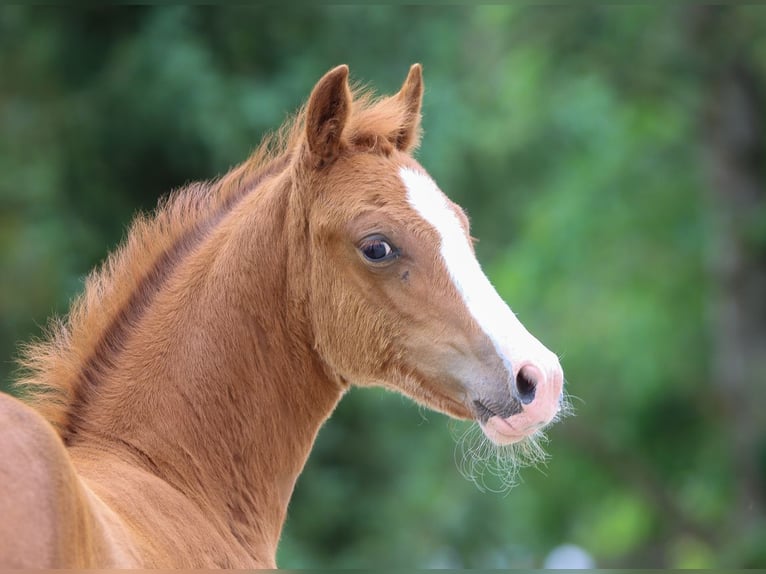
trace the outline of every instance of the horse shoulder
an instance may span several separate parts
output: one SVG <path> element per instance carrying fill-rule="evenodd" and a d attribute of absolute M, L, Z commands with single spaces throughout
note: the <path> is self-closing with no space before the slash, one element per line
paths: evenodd
<path fill-rule="evenodd" d="M 72 450 L 72 458 L 84 482 L 97 501 L 117 516 L 129 534 L 126 538 L 133 542 L 142 568 L 180 568 L 189 569 L 274 567 L 273 562 L 256 560 L 214 513 L 206 513 L 198 503 L 163 479 L 118 455 L 109 452 L 77 447 Z"/>
<path fill-rule="evenodd" d="M 101 564 L 120 566 L 131 565 L 130 552 L 114 542 L 113 529 L 119 526 L 108 510 L 82 483 L 76 473 L 65 446 L 52 426 L 30 407 L 8 395 L 0 393 L 0 484 L 2 488 L 0 499 L 0 566 L 13 568 L 30 567 L 48 568 L 61 567 L 85 567 Z"/>

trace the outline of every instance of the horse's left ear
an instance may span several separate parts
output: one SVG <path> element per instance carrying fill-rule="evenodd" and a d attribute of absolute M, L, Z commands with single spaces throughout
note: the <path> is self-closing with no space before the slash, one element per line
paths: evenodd
<path fill-rule="evenodd" d="M 418 63 L 411 66 L 407 77 L 399 93 L 395 96 L 402 103 L 404 111 L 401 127 L 393 143 L 397 149 L 406 152 L 410 151 L 418 145 L 420 136 L 421 109 L 423 94 L 422 66 Z"/>

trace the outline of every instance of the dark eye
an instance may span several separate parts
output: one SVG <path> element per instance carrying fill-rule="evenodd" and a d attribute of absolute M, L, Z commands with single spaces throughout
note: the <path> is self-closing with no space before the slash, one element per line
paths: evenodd
<path fill-rule="evenodd" d="M 387 240 L 381 237 L 371 237 L 364 240 L 363 241 L 360 246 L 360 250 L 366 259 L 372 262 L 382 262 L 396 257 L 397 253 L 396 251 Z"/>

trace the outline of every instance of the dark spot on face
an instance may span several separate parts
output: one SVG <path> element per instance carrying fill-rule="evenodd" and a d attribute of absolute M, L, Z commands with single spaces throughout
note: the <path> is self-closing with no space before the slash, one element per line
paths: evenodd
<path fill-rule="evenodd" d="M 405 283 L 408 279 L 410 274 L 409 270 L 405 270 L 401 276 L 402 281 L 405 281 Z"/>

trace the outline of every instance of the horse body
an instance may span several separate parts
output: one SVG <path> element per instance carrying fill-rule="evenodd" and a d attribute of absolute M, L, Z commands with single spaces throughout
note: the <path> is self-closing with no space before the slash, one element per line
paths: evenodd
<path fill-rule="evenodd" d="M 3 495 L 0 500 L 0 553 L 3 567 L 14 568 L 86 567 L 95 565 L 126 566 L 139 564 L 126 545 L 129 539 L 122 535 L 120 520 L 89 488 L 77 473 L 73 461 L 53 427 L 29 407 L 6 395 L 0 395 L 0 432 L 3 438 L 0 442 L 0 477 L 3 487 Z"/>
<path fill-rule="evenodd" d="M 305 323 L 299 302 L 301 278 L 287 281 L 292 269 L 305 276 L 306 254 L 287 245 L 285 229 L 302 222 L 292 222 L 286 206 L 289 196 L 279 178 L 271 178 L 233 208 L 216 226 L 197 241 L 194 264 L 179 267 L 155 295 L 152 304 L 113 362 L 111 375 L 99 383 L 98 395 L 90 398 L 75 432 L 66 436 L 67 447 L 51 426 L 40 419 L 37 424 L 47 432 L 35 433 L 58 461 L 40 472 L 40 477 L 66 475 L 67 489 L 56 493 L 54 499 L 74 501 L 69 506 L 87 513 L 97 524 L 89 529 L 59 526 L 61 530 L 82 533 L 74 546 L 104 547 L 107 551 L 74 557 L 59 555 L 38 565 L 184 567 L 274 567 L 274 554 L 290 495 L 317 432 L 346 388 L 326 377 L 300 327 Z M 49 519 L 59 525 L 76 523 L 64 508 Z M 253 219 L 253 213 L 285 214 L 273 222 Z M 107 543 L 111 539 L 130 542 L 119 548 Z M 29 419 L 40 416 L 20 404 Z M 255 261 L 241 257 L 242 249 L 253 255 Z M 40 558 L 44 556 L 25 552 L 24 556 Z M 18 461 L 17 455 L 3 460 Z"/>
<path fill-rule="evenodd" d="M 5 568 L 65 568 L 242 567 L 274 567 L 273 550 L 261 541 L 250 545 L 238 538 L 216 511 L 212 512 L 143 466 L 142 462 L 123 448 L 108 443 L 97 443 L 67 449 L 51 426 L 29 408 L 12 398 L 0 396 L 0 419 L 4 424 L 4 439 L 0 448 L 0 469 L 4 490 L 0 506 L 0 557 Z"/>
<path fill-rule="evenodd" d="M 446 248 L 468 240 L 466 216 L 435 189 L 416 192 L 401 170 L 427 175 L 409 154 L 417 142 L 422 85 L 419 65 L 413 67 L 399 95 L 374 103 L 355 102 L 347 84 L 347 67 L 338 67 L 321 79 L 278 154 L 245 163 L 205 190 L 190 189 L 163 209 L 153 224 L 139 222 L 123 251 L 88 286 L 85 299 L 57 340 L 29 351 L 34 372 L 25 384 L 43 387 L 35 402 L 48 420 L 14 399 L 0 399 L 0 476 L 9 486 L 0 501 L 0 562 L 3 566 L 80 567 L 272 567 L 289 499 L 318 431 L 350 385 L 385 385 L 452 416 L 476 419 L 495 443 L 514 442 L 552 421 L 559 407 L 562 377 L 558 360 L 521 327 L 509 311 L 501 317 L 513 327 L 487 326 L 492 315 L 477 309 L 477 299 L 497 296 L 487 283 L 458 279 L 461 270 L 444 262 Z M 432 198 L 415 209 L 410 198 L 417 192 Z M 461 261 L 474 257 L 468 243 L 459 247 Z M 490 309 L 506 313 L 499 296 Z M 136 256 L 144 263 L 130 267 Z"/>

